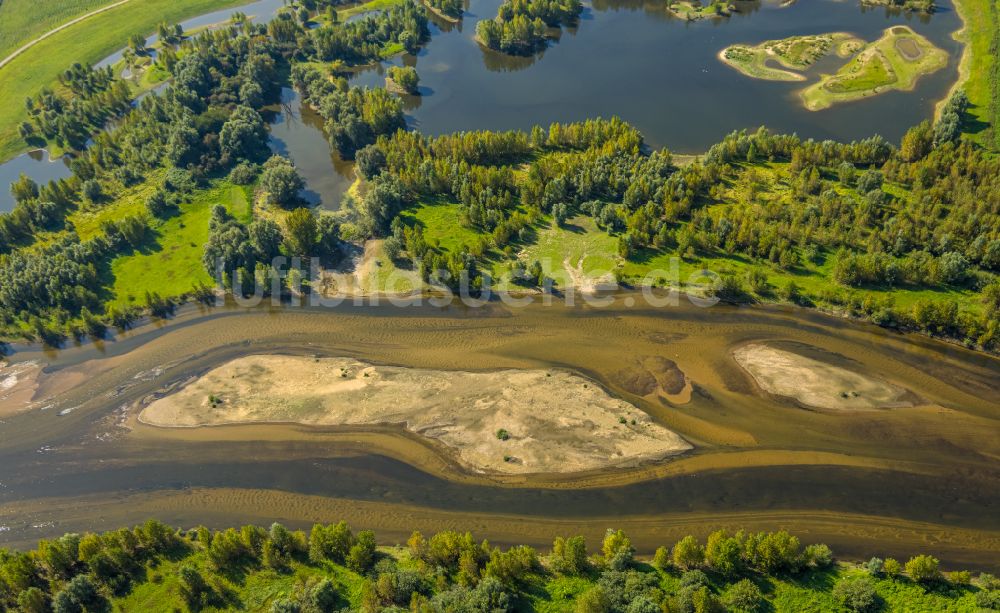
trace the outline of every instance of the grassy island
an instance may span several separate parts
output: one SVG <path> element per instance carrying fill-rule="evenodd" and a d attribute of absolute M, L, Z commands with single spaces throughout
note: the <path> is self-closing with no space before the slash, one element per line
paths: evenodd
<path fill-rule="evenodd" d="M 674 16 L 686 19 L 690 21 L 708 18 L 715 18 L 726 17 L 730 15 L 735 11 L 735 7 L 730 3 L 723 1 L 714 1 L 707 4 L 703 4 L 698 0 L 685 0 L 683 1 L 671 1 L 668 5 L 668 9 Z"/>
<path fill-rule="evenodd" d="M 894 90 L 911 91 L 921 76 L 935 72 L 945 67 L 948 60 L 948 53 L 936 47 L 925 38 L 906 26 L 895 26 L 886 30 L 881 38 L 867 46 L 850 61 L 833 75 L 825 75 L 815 84 L 805 89 L 801 94 L 806 107 L 810 110 L 822 110 L 838 103 L 857 100 Z"/>
<path fill-rule="evenodd" d="M 934 0 L 862 0 L 862 5 L 874 7 L 875 6 L 883 6 L 888 8 L 910 12 L 916 12 L 928 14 L 935 12 L 936 8 L 936 4 Z"/>
<path fill-rule="evenodd" d="M 756 46 L 742 45 L 734 45 L 726 48 L 719 55 L 720 60 L 744 74 L 753 78 L 781 81 L 803 81 L 806 77 L 796 72 L 791 71 L 805 69 L 830 52 L 834 52 L 841 57 L 849 57 L 864 47 L 865 43 L 850 34 L 839 32 L 828 34 L 790 37 L 785 39 L 766 41 Z M 784 69 L 769 65 L 772 61 L 781 65 Z"/>

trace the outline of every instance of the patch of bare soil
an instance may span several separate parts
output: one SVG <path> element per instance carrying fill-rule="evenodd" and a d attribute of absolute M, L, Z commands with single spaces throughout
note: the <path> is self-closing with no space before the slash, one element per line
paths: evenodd
<path fill-rule="evenodd" d="M 12 415 L 33 408 L 35 404 L 33 400 L 38 387 L 38 379 L 41 372 L 41 366 L 36 362 L 25 362 L 10 364 L 0 362 L 0 417 Z"/>
<path fill-rule="evenodd" d="M 616 382 L 624 389 L 630 393 L 650 399 L 665 398 L 674 403 L 685 403 L 690 401 L 692 386 L 690 382 L 674 361 L 661 356 L 648 356 L 635 359 L 629 366 L 619 371 L 615 376 Z"/>
<path fill-rule="evenodd" d="M 864 410 L 913 406 L 908 399 L 911 395 L 908 391 L 890 383 L 837 366 L 791 352 L 760 344 L 749 344 L 736 349 L 733 354 L 737 363 L 747 371 L 764 391 L 776 395 L 791 398 L 808 407 L 837 410 Z"/>
<path fill-rule="evenodd" d="M 653 422 L 647 414 L 626 402 L 609 396 L 601 387 L 579 375 L 555 370 L 505 370 L 481 373 L 380 366 L 345 358 L 312 358 L 291 356 L 261 355 L 240 358 L 224 364 L 145 408 L 138 419 L 149 425 L 165 427 L 191 427 L 249 423 L 284 422 L 326 426 L 349 425 L 402 424 L 406 430 L 436 441 L 453 451 L 459 462 L 473 470 L 512 474 L 535 473 L 570 473 L 657 460 L 692 448 L 679 435 Z"/>

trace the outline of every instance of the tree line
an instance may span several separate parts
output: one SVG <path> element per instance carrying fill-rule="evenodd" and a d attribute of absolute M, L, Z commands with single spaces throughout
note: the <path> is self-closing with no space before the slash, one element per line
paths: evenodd
<path fill-rule="evenodd" d="M 314 525 L 309 531 L 290 530 L 277 522 L 266 529 L 255 525 L 213 531 L 203 526 L 182 531 L 151 519 L 140 526 L 101 533 L 71 534 L 40 542 L 35 550 L 24 552 L 0 550 L 0 606 L 29 613 L 110 612 L 114 602 L 166 572 L 177 575 L 173 587 L 159 598 L 179 600 L 188 611 L 241 607 L 241 590 L 249 574 L 267 570 L 276 581 L 293 573 L 310 577 L 270 600 L 272 612 L 387 611 L 496 613 L 523 609 L 530 594 L 545 589 L 546 583 L 562 579 L 578 587 L 568 596 L 578 613 L 760 611 L 769 605 L 765 591 L 774 579 L 836 578 L 825 587 L 837 604 L 852 612 L 877 611 L 884 605 L 880 591 L 906 581 L 940 593 L 945 601 L 966 598 L 984 609 L 1000 609 L 1000 580 L 984 572 L 974 581 L 968 571 L 941 572 L 939 561 L 930 555 L 916 555 L 903 564 L 891 558 L 874 558 L 853 567 L 838 566 L 829 547 L 821 543 L 802 546 L 798 538 L 785 532 L 714 531 L 704 542 L 688 535 L 670 546 L 659 547 L 650 561 L 637 559 L 629 536 L 611 528 L 593 551 L 582 536 L 556 537 L 547 554 L 522 544 L 504 548 L 474 539 L 469 532 L 442 531 L 427 538 L 415 531 L 402 547 L 379 548 L 373 531 L 355 531 L 344 522 Z"/>

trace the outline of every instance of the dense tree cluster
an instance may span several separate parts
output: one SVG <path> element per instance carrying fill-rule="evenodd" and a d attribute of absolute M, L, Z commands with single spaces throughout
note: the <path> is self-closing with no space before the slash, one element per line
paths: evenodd
<path fill-rule="evenodd" d="M 428 5 L 439 11 L 448 17 L 457 18 L 461 17 L 463 13 L 463 0 L 426 0 Z"/>
<path fill-rule="evenodd" d="M 418 90 L 419 80 L 419 76 L 416 70 L 412 67 L 407 66 L 403 67 L 391 66 L 387 72 L 388 78 L 400 89 L 409 94 L 416 94 Z"/>
<path fill-rule="evenodd" d="M 342 24 L 335 24 L 319 27 L 310 32 L 310 44 L 317 59 L 324 61 L 340 60 L 349 63 L 363 63 L 382 58 L 398 48 L 413 54 L 429 36 L 425 9 L 412 0 L 405 1 L 386 10 Z"/>
<path fill-rule="evenodd" d="M 303 279 L 303 268 L 307 274 L 310 257 L 323 258 L 327 263 L 336 262 L 340 256 L 339 227 L 330 215 L 318 216 L 309 208 L 300 208 L 290 213 L 283 227 L 268 218 L 257 219 L 245 224 L 234 218 L 220 205 L 213 209 L 209 227 L 209 240 L 205 247 L 202 262 L 207 272 L 214 277 L 222 273 L 224 283 L 230 287 L 236 282 L 243 294 L 252 294 L 256 291 L 263 295 L 271 295 L 275 287 L 281 292 L 297 289 L 292 284 Z M 293 273 L 291 263 L 279 271 L 272 265 L 278 256 L 306 258 Z"/>
<path fill-rule="evenodd" d="M 999 315 L 991 300 L 1000 250 L 1000 162 L 966 142 L 957 142 L 946 124 L 968 104 L 962 94 L 954 96 L 937 128 L 923 123 L 908 132 L 899 150 L 878 136 L 846 144 L 759 132 L 731 134 L 697 162 L 678 168 L 667 151 L 645 151 L 639 133 L 619 120 L 587 122 L 522 132 L 471 132 L 429 138 L 409 131 L 381 138 L 358 157 L 362 175 L 380 185 L 394 185 L 393 198 L 384 200 L 385 190 L 374 190 L 365 206 L 371 233 L 390 236 L 387 246 L 394 257 L 410 257 L 425 273 L 445 269 L 452 280 L 463 270 L 474 280 L 485 258 L 510 257 L 513 243 L 530 238 L 530 228 L 545 214 L 560 224 L 572 211 L 594 217 L 598 226 L 618 236 L 620 256 L 630 258 L 657 251 L 672 251 L 687 258 L 741 255 L 790 271 L 827 262 L 835 285 L 807 299 L 795 285 L 782 288 L 782 298 L 797 302 L 820 301 L 869 318 L 883 325 L 901 326 L 959 338 L 987 347 L 996 345 Z M 456 201 L 463 224 L 478 231 L 479 239 L 450 254 L 426 244 L 421 229 L 391 223 L 400 199 Z M 980 291 L 986 308 L 977 316 L 950 302 L 921 300 L 912 309 L 900 310 L 878 292 L 893 288 L 954 287 Z M 766 276 L 757 269 L 745 279 L 723 278 L 715 293 L 728 301 L 770 295 Z M 538 279 L 519 261 L 512 264 L 527 279 Z"/>
<path fill-rule="evenodd" d="M 102 128 L 108 120 L 122 115 L 131 108 L 131 93 L 126 82 L 114 78 L 111 67 L 97 69 L 77 63 L 60 75 L 60 83 L 68 93 L 64 95 L 56 93 L 50 89 L 44 89 L 36 96 L 28 98 L 25 102 L 30 120 L 21 124 L 19 130 L 21 137 L 30 142 L 42 138 L 63 148 L 76 150 L 83 149 L 94 131 Z"/>
<path fill-rule="evenodd" d="M 560 597 L 574 599 L 576 612 L 761 611 L 768 604 L 761 588 L 777 577 L 810 580 L 810 573 L 819 572 L 828 580 L 834 563 L 832 551 L 821 543 L 802 548 L 797 538 L 785 532 L 756 533 L 716 531 L 703 543 L 690 536 L 656 551 L 651 566 L 636 562 L 630 538 L 620 530 L 608 530 L 597 551 L 589 552 L 583 536 L 557 537 L 548 556 L 521 544 L 504 549 L 461 532 L 444 531 L 427 538 L 415 531 L 402 549 L 379 549 L 373 531 L 354 531 L 344 522 L 314 525 L 308 532 L 290 530 L 275 522 L 269 529 L 251 525 L 215 531 L 203 527 L 182 531 L 151 520 L 138 527 L 97 534 L 69 534 L 57 539 L 41 541 L 36 550 L 24 553 L 0 550 L 0 607 L 29 612 L 111 611 L 113 599 L 124 597 L 162 571 L 177 574 L 176 593 L 188 610 L 241 608 L 240 586 L 248 575 L 262 570 L 277 578 L 293 572 L 303 578 L 271 599 L 270 611 L 322 612 L 354 610 L 373 611 L 408 609 L 430 613 L 444 612 L 495 613 L 522 609 L 528 594 L 537 594 L 545 582 L 562 579 L 575 590 Z M 850 611 L 875 611 L 880 603 L 876 582 L 900 582 L 904 566 L 895 560 L 874 558 L 825 588 L 838 603 Z M 920 554 L 905 563 L 906 580 L 929 588 L 951 586 L 974 592 L 977 606 L 995 609 L 1000 595 L 1000 581 L 984 572 L 974 582 L 967 570 L 942 575 L 937 558 Z M 358 581 L 352 589 L 344 581 L 352 576 Z"/>
<path fill-rule="evenodd" d="M 548 28 L 558 28 L 576 23 L 582 11 L 582 3 L 578 0 L 505 0 L 498 9 L 498 15 L 493 19 L 483 19 L 477 25 L 477 36 L 481 43 L 489 48 L 510 54 L 530 54 L 539 48 L 544 47 Z"/>
<path fill-rule="evenodd" d="M 344 79 L 332 80 L 320 71 L 308 66 L 296 65 L 292 72 L 292 81 L 304 95 L 307 102 L 315 108 L 325 120 L 325 130 L 331 143 L 345 158 L 352 159 L 357 150 L 374 142 L 377 137 L 395 132 L 405 127 L 401 101 L 384 89 L 349 87 Z"/>

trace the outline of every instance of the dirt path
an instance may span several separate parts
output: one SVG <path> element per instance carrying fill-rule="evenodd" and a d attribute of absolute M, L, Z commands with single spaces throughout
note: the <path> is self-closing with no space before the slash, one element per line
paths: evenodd
<path fill-rule="evenodd" d="M 125 4 L 131 0 L 119 0 L 118 2 L 102 7 L 73 19 L 53 29 L 30 41 L 21 47 L 17 49 L 8 56 L 0 61 L 0 68 L 2 68 L 15 59 L 20 55 L 38 43 L 55 34 L 87 19 L 101 13 Z"/>

